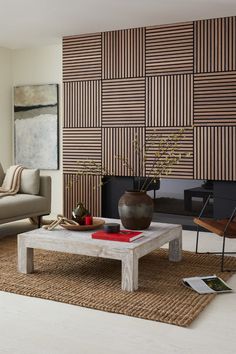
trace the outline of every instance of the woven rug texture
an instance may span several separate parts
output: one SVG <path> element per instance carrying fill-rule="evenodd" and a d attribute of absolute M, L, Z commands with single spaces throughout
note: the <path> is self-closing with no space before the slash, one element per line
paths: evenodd
<path fill-rule="evenodd" d="M 220 257 L 209 255 L 199 255 L 189 252 L 183 252 L 183 260 L 177 263 L 169 262 L 167 250 L 160 249 L 140 259 L 139 264 L 139 290 L 132 293 L 121 291 L 121 265 L 120 261 L 47 251 L 35 250 L 34 257 L 35 273 L 26 275 L 17 272 L 17 246 L 16 237 L 11 236 L 0 240 L 0 290 L 13 293 L 56 301 L 120 314 L 182 326 L 189 326 L 192 322 L 216 295 L 200 295 L 182 285 L 181 279 L 185 277 L 216 274 L 227 280 L 232 273 L 219 273 Z M 225 264 L 229 267 L 236 267 L 236 258 L 228 257 Z"/>

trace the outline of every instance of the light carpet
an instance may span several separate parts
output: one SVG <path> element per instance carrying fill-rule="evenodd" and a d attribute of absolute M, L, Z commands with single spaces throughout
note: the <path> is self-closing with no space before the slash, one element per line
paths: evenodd
<path fill-rule="evenodd" d="M 54 252 L 35 250 L 35 273 L 25 275 L 17 272 L 16 237 L 8 237 L 0 240 L 0 290 L 28 296 L 36 297 L 116 313 L 182 326 L 188 326 L 200 313 L 214 297 L 214 295 L 200 295 L 184 287 L 181 282 L 182 278 L 191 276 L 216 274 L 227 280 L 232 273 L 219 273 L 220 257 L 209 255 L 197 255 L 188 251 L 183 252 L 183 260 L 178 263 L 169 262 L 167 251 L 163 249 L 154 252 L 140 259 L 139 266 L 139 290 L 133 293 L 121 291 L 121 265 L 119 261 Z M 236 267 L 236 259 L 228 256 L 226 262 L 227 267 Z"/>

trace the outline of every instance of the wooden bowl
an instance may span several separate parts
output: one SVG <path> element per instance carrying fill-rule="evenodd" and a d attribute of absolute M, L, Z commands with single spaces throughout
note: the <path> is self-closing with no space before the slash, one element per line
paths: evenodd
<path fill-rule="evenodd" d="M 102 219 L 97 218 L 93 218 L 93 224 L 91 225 L 71 225 L 61 224 L 59 225 L 68 230 L 75 231 L 87 231 L 96 229 L 100 227 L 105 224 L 105 221 Z"/>

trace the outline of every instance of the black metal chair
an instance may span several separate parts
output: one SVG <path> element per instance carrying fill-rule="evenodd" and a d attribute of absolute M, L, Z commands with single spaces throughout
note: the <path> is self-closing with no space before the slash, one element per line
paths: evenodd
<path fill-rule="evenodd" d="M 226 238 L 236 238 L 236 205 L 231 214 L 229 218 L 220 219 L 214 220 L 216 219 L 210 219 L 202 218 L 203 214 L 208 203 L 211 196 L 209 196 L 204 205 L 200 213 L 198 218 L 194 218 L 194 222 L 197 226 L 196 249 L 196 253 L 215 254 L 221 254 L 221 271 L 236 271 L 236 269 L 224 269 L 224 258 L 225 254 L 236 254 L 236 252 L 225 252 L 225 244 Z M 209 231 L 218 235 L 219 236 L 223 237 L 222 252 L 198 252 L 199 236 L 199 227 L 201 227 Z"/>

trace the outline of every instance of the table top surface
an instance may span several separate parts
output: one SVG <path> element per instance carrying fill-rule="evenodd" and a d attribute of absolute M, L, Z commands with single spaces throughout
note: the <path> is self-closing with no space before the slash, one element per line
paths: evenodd
<path fill-rule="evenodd" d="M 32 241 L 49 242 L 66 242 L 87 244 L 91 244 L 101 246 L 105 246 L 109 248 L 124 249 L 124 248 L 133 249 L 140 246 L 144 245 L 148 242 L 160 237 L 163 241 L 163 245 L 167 242 L 169 237 L 172 232 L 178 236 L 178 231 L 182 230 L 182 226 L 177 224 L 166 224 L 162 223 L 152 222 L 149 228 L 143 231 L 143 236 L 131 242 L 122 242 L 106 240 L 94 239 L 91 236 L 91 234 L 99 230 L 81 231 L 72 231 L 59 227 L 50 231 L 42 228 L 34 230 L 19 234 L 17 237 L 27 239 L 28 242 Z M 120 219 L 115 219 L 101 218 L 107 222 L 112 222 L 121 223 Z M 125 229 L 122 226 L 121 229 Z"/>
<path fill-rule="evenodd" d="M 213 195 L 213 189 L 208 189 L 201 187 L 196 187 L 192 188 L 184 190 L 185 191 L 190 192 L 194 193 L 192 192 L 197 192 L 210 194 L 211 192 Z"/>

